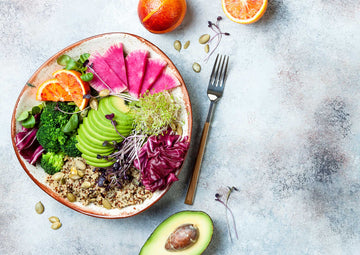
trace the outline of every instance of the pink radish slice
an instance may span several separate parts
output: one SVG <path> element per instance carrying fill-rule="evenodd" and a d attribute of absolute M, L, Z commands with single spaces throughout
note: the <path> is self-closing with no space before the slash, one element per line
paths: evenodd
<path fill-rule="evenodd" d="M 157 93 L 165 90 L 169 90 L 174 88 L 180 85 L 180 83 L 176 77 L 169 72 L 163 71 L 162 73 L 149 90 L 151 94 Z"/>
<path fill-rule="evenodd" d="M 101 55 L 97 54 L 92 57 L 93 58 L 89 61 L 92 62 L 92 68 L 89 70 L 94 72 L 94 77 L 90 84 L 95 90 L 100 91 L 103 89 L 109 89 L 111 94 L 117 94 L 125 90 L 126 88 L 127 87 L 120 85 L 123 83 L 122 82 L 115 73 L 109 66 Z"/>
<path fill-rule="evenodd" d="M 158 78 L 167 64 L 166 61 L 159 59 L 153 59 L 149 58 L 148 60 L 147 58 L 147 65 L 145 74 L 142 85 L 141 86 L 140 95 L 144 94 L 147 90 L 149 90 Z"/>
<path fill-rule="evenodd" d="M 128 81 L 128 88 L 129 92 L 133 97 L 138 98 L 145 73 L 146 66 L 147 62 L 148 52 L 145 50 L 135 50 L 131 52 L 130 52 L 125 59 Z"/>
<path fill-rule="evenodd" d="M 121 80 L 122 84 L 120 85 L 127 88 L 127 75 L 124 56 L 122 43 L 117 44 L 113 45 L 105 52 L 104 57 L 105 61 L 118 77 Z"/>

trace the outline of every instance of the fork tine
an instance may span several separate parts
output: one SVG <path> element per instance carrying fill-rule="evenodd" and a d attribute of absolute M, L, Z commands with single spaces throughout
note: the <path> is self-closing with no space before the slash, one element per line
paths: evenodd
<path fill-rule="evenodd" d="M 210 78 L 210 84 L 211 84 L 213 83 L 216 76 L 215 74 L 214 76 L 215 72 L 215 71 L 217 63 L 219 56 L 219 55 L 218 53 L 214 63 L 212 71 Z"/>
<path fill-rule="evenodd" d="M 212 86 L 215 86 L 216 87 L 221 75 L 221 71 L 219 72 L 220 67 L 223 60 L 223 56 L 222 55 L 218 55 L 220 56 L 220 58 L 217 64 L 216 72 L 213 83 L 212 82 Z"/>
<path fill-rule="evenodd" d="M 224 64 L 226 61 L 226 56 L 223 56 L 222 60 L 219 64 L 219 68 L 221 64 L 221 67 L 218 78 L 216 82 L 216 86 L 215 84 L 216 87 L 221 87 L 222 85 L 221 81 L 223 80 L 222 77 L 223 79 L 223 74 Z"/>
<path fill-rule="evenodd" d="M 227 72 L 229 59 L 229 56 L 225 56 L 223 64 L 223 66 L 225 62 L 226 62 L 224 71 L 220 86 L 220 87 L 224 86 Z"/>

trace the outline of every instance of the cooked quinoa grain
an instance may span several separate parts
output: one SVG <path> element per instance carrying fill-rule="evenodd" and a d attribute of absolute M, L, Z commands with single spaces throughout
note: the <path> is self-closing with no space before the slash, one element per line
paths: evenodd
<path fill-rule="evenodd" d="M 111 208 L 122 208 L 143 203 L 147 199 L 152 197 L 152 192 L 146 190 L 144 186 L 139 186 L 138 184 L 139 172 L 135 169 L 131 169 L 132 181 L 125 182 L 122 188 L 114 188 L 107 190 L 105 188 L 97 186 L 97 180 L 99 176 L 99 172 L 95 171 L 94 167 L 87 164 L 83 158 L 79 157 L 74 158 L 68 157 L 61 172 L 54 175 L 48 175 L 46 181 L 53 190 L 66 200 L 69 193 L 75 196 L 77 202 L 81 202 L 84 206 L 92 203 L 98 206 L 103 206 L 103 200 L 106 199 L 111 204 Z"/>

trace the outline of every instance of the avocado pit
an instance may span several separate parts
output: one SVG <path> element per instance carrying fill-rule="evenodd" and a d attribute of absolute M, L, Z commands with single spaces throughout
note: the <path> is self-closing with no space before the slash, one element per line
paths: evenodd
<path fill-rule="evenodd" d="M 186 249 L 190 247 L 194 244 L 195 244 L 198 238 L 199 234 L 198 228 L 192 224 L 184 224 L 175 229 L 175 231 L 171 233 L 167 240 L 165 244 L 165 249 L 169 251 L 177 251 Z"/>

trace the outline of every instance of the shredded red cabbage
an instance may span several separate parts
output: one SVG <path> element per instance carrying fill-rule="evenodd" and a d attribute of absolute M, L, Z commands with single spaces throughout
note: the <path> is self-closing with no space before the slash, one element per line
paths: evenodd
<path fill-rule="evenodd" d="M 21 156 L 32 165 L 35 165 L 37 160 L 39 159 L 42 154 L 44 150 L 43 148 L 38 142 L 36 138 L 36 133 L 38 129 L 37 128 L 27 129 L 23 128 L 23 131 L 18 133 L 15 138 L 16 143 L 16 147 L 17 147 Z"/>
<path fill-rule="evenodd" d="M 160 135 L 150 137 L 140 150 L 138 158 L 134 162 L 134 166 L 141 171 L 141 181 L 145 188 L 152 191 L 165 189 L 168 185 L 178 180 L 175 174 L 176 170 L 178 170 L 182 164 L 186 153 L 189 147 L 188 137 L 182 137 L 178 135 L 174 135 L 171 131 L 167 131 Z"/>

